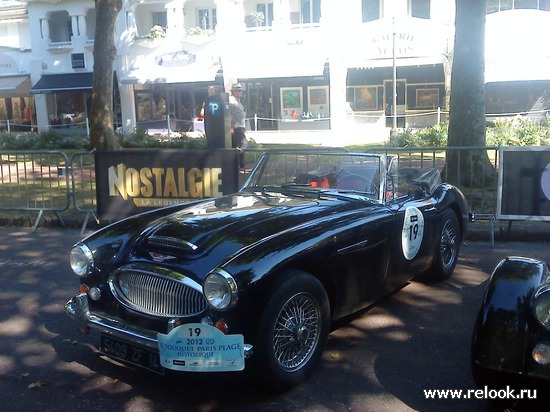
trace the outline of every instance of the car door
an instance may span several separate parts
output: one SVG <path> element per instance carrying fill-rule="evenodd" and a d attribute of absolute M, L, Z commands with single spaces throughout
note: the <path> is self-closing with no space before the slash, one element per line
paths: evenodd
<path fill-rule="evenodd" d="M 336 280 L 335 285 L 338 298 L 336 311 L 341 316 L 352 313 L 369 305 L 384 294 L 389 263 L 391 243 L 391 234 L 394 223 L 394 217 L 390 209 L 383 205 L 371 206 L 357 212 L 354 216 L 350 218 L 349 225 L 341 230 L 334 238 L 334 245 L 333 254 L 330 258 L 330 265 Z"/>

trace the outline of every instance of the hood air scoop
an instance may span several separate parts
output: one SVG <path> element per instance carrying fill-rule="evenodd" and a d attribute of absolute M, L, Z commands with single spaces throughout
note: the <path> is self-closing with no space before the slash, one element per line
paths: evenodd
<path fill-rule="evenodd" d="M 180 252 L 193 252 L 197 250 L 198 246 L 188 241 L 172 237 L 162 236 L 150 236 L 147 241 L 149 246 L 154 247 L 168 248 Z"/>

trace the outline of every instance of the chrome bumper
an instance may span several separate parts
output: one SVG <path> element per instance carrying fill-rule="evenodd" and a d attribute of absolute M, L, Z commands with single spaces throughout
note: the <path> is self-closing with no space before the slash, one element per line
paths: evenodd
<path fill-rule="evenodd" d="M 104 313 L 98 312 L 91 313 L 89 309 L 88 297 L 86 293 L 79 293 L 65 304 L 65 309 L 68 315 L 76 321 L 79 329 L 82 334 L 88 334 L 90 328 L 99 330 L 101 332 L 131 343 L 157 351 L 158 347 L 157 333 L 143 328 L 134 327 L 123 322 Z M 246 360 L 251 357 L 253 353 L 253 347 L 249 344 L 244 344 L 244 356 Z"/>

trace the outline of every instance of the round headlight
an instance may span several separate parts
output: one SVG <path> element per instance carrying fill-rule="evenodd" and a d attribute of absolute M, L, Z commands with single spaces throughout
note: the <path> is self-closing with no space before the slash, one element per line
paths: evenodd
<path fill-rule="evenodd" d="M 534 312 L 535 316 L 541 325 L 547 329 L 550 329 L 550 287 L 547 286 L 537 292 L 535 296 L 534 307 Z"/>
<path fill-rule="evenodd" d="M 233 305 L 237 301 L 238 293 L 237 285 L 232 276 L 222 269 L 216 269 L 216 270 L 208 274 L 204 281 L 203 290 L 204 295 L 208 303 L 216 310 L 224 310 Z"/>
<path fill-rule="evenodd" d="M 77 244 L 71 249 L 70 254 L 70 265 L 73 271 L 79 276 L 83 276 L 88 275 L 93 265 L 93 255 L 90 249 L 84 244 Z"/>

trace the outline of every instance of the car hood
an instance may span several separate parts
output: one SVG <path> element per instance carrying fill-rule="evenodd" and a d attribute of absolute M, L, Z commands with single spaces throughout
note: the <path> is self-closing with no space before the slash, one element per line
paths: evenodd
<path fill-rule="evenodd" d="M 214 249 L 223 249 L 223 255 L 227 256 L 244 247 L 252 244 L 257 240 L 266 238 L 322 217 L 352 208 L 355 202 L 344 201 L 332 198 L 325 199 L 282 196 L 272 196 L 253 194 L 238 194 L 205 201 L 188 207 L 154 221 L 150 228 L 142 233 L 140 247 L 150 252 L 154 251 L 189 258 L 202 256 L 206 253 L 214 253 Z"/>

